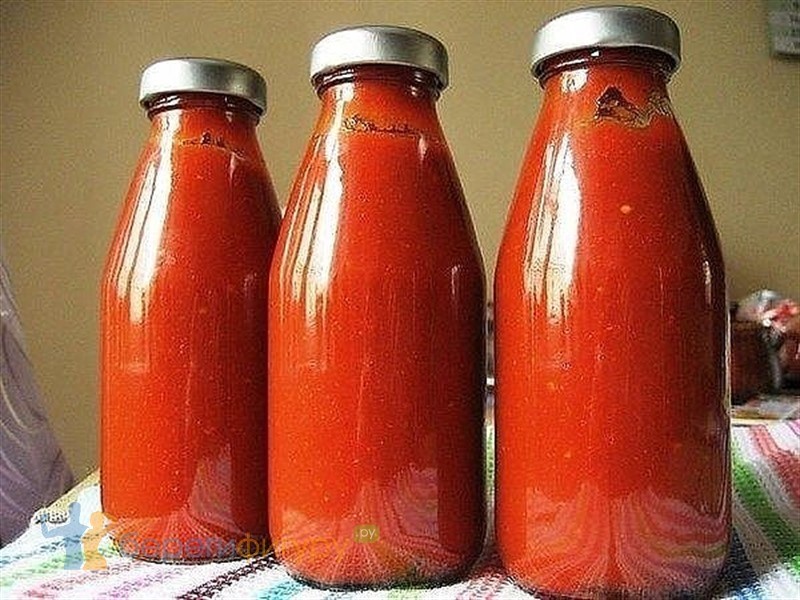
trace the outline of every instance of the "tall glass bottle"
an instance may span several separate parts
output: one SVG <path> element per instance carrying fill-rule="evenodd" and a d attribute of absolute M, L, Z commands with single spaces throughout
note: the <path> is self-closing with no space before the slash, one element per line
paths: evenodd
<path fill-rule="evenodd" d="M 644 8 L 598 7 L 566 13 L 545 24 L 535 35 L 532 70 L 544 89 L 544 100 L 519 179 L 499 255 L 495 281 L 497 381 L 497 535 L 502 559 L 513 577 L 523 586 L 546 594 L 586 597 L 613 595 L 651 597 L 698 592 L 713 584 L 727 553 L 730 521 L 729 402 L 726 375 L 727 318 L 723 262 L 709 208 L 665 87 L 679 60 L 679 32 L 668 16 Z"/>
<path fill-rule="evenodd" d="M 331 33 L 317 44 L 312 55 L 311 78 L 322 103 L 318 121 L 292 189 L 270 276 L 269 379 L 269 483 L 270 531 L 277 555 L 293 575 L 325 587 L 382 586 L 451 580 L 466 572 L 481 550 L 484 530 L 482 467 L 482 402 L 484 387 L 484 269 L 459 181 L 436 112 L 436 101 L 447 82 L 447 55 L 440 42 L 418 31 L 391 27 L 363 27 Z"/>
<path fill-rule="evenodd" d="M 280 222 L 275 195 L 256 136 L 256 126 L 265 109 L 266 87 L 260 75 L 245 66 L 220 60 L 188 58 L 159 61 L 144 70 L 139 100 L 153 123 L 130 186 L 107 261 L 102 285 L 101 330 L 101 471 L 103 511 L 112 519 L 111 531 L 123 553 L 158 561 L 194 561 L 236 557 L 237 543 L 246 536 L 266 537 L 266 340 L 268 269 Z"/>

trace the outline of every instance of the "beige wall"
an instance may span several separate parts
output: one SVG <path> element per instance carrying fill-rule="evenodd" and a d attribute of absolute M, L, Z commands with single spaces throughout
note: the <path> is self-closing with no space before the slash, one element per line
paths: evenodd
<path fill-rule="evenodd" d="M 452 85 L 440 103 L 441 115 L 459 168 L 488 266 L 492 268 L 518 166 L 541 97 L 527 72 L 527 54 L 533 29 L 551 14 L 579 4 L 571 1 L 467 2 L 430 0 L 425 2 L 52 2 L 3 2 L 0 8 L 2 23 L 2 236 L 32 354 L 54 426 L 78 475 L 96 464 L 98 280 L 118 209 L 148 123 L 135 102 L 140 69 L 155 58 L 172 55 L 222 56 L 254 66 L 265 74 L 270 86 L 270 111 L 259 132 L 280 196 L 285 196 L 318 105 L 307 80 L 308 51 L 313 42 L 330 29 L 352 23 L 389 23 L 416 26 L 439 36 L 451 51 Z M 673 98 L 703 178 L 723 241 L 733 298 L 766 285 L 800 298 L 800 69 L 796 61 L 769 58 L 764 1 L 649 1 L 649 5 L 670 12 L 683 29 L 685 61 L 672 86 Z"/>

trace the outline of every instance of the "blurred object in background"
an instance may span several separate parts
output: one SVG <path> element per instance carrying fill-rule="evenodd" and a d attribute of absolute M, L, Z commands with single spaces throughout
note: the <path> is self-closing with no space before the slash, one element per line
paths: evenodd
<path fill-rule="evenodd" d="M 800 419 L 800 395 L 780 394 L 781 395 L 761 394 L 752 398 L 743 404 L 733 406 L 731 414 L 733 425 L 744 425 L 765 424 L 770 421 L 791 420 Z"/>
<path fill-rule="evenodd" d="M 767 393 L 776 390 L 774 374 L 767 337 L 767 329 L 759 323 L 733 320 L 731 324 L 731 379 L 732 401 L 736 403 L 744 403 L 749 399 L 761 393 Z"/>
<path fill-rule="evenodd" d="M 33 512 L 56 499 L 73 484 L 72 475 L 47 419 L 40 393 L 35 383 L 33 369 L 26 352 L 22 329 L 12 291 L 4 256 L 0 255 L 0 386 L 3 401 L 0 405 L 0 546 L 5 545 L 25 529 Z"/>
<path fill-rule="evenodd" d="M 783 370 L 783 387 L 800 388 L 800 314 L 796 314 L 788 320 L 785 331 L 783 333 L 783 343 L 780 348 L 779 355 L 780 364 Z"/>
<path fill-rule="evenodd" d="M 779 391 L 783 386 L 796 384 L 800 370 L 800 357 L 797 343 L 800 339 L 799 307 L 796 302 L 770 290 L 760 290 L 749 295 L 736 304 L 731 325 L 731 377 L 733 402 L 743 402 L 760 393 Z"/>

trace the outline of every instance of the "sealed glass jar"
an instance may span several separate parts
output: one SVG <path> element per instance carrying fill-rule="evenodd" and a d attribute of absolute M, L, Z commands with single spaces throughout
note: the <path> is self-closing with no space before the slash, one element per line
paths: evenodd
<path fill-rule="evenodd" d="M 311 77 L 321 101 L 320 114 L 289 199 L 270 277 L 269 378 L 269 481 L 270 531 L 278 558 L 294 576 L 325 587 L 383 586 L 449 581 L 465 573 L 480 553 L 484 532 L 484 492 L 482 480 L 482 405 L 484 386 L 484 270 L 456 171 L 436 113 L 436 101 L 447 84 L 447 54 L 440 42 L 416 30 L 391 27 L 362 27 L 330 33 L 317 44 L 312 55 Z"/>
<path fill-rule="evenodd" d="M 495 282 L 497 385 L 497 536 L 503 563 L 519 584 L 540 593 L 580 597 L 631 596 L 652 598 L 708 590 L 720 571 L 728 549 L 731 504 L 725 279 L 719 244 L 707 202 L 667 93 L 667 82 L 680 61 L 679 32 L 673 21 L 659 12 L 635 7 L 596 7 L 566 13 L 545 24 L 534 36 L 533 73 L 544 89 L 544 99 L 522 168 L 500 250 Z"/>
<path fill-rule="evenodd" d="M 124 204 L 103 275 L 101 315 L 101 473 L 103 510 L 112 521 L 111 531 L 122 553 L 157 561 L 194 561 L 235 558 L 244 537 L 266 538 L 266 346 L 268 270 L 280 222 L 275 195 L 256 136 L 256 126 L 265 109 L 266 87 L 260 75 L 245 66 L 220 60 L 187 58 L 160 61 L 147 68 L 142 76 L 140 99 L 152 125 Z"/>

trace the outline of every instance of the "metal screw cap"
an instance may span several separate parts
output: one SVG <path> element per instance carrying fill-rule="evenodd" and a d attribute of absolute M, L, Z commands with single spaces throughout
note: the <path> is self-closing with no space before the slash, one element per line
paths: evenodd
<path fill-rule="evenodd" d="M 560 14 L 547 22 L 536 31 L 533 41 L 531 67 L 532 74 L 538 78 L 541 74 L 542 65 L 545 60 L 562 53 L 589 48 L 640 47 L 659 51 L 667 55 L 673 63 L 673 72 L 680 65 L 680 32 L 675 22 L 665 14 L 648 8 L 632 6 L 599 6 L 579 9 Z"/>
<path fill-rule="evenodd" d="M 259 73 L 245 65 L 221 59 L 184 57 L 161 60 L 151 64 L 143 72 L 140 85 L 139 102 L 144 106 L 156 96 L 172 93 L 187 92 L 202 92 L 228 95 L 242 98 L 255 105 L 262 114 L 266 111 L 267 93 L 265 81 Z"/>
<path fill-rule="evenodd" d="M 335 31 L 325 36 L 314 46 L 311 56 L 310 74 L 312 81 L 320 75 L 328 73 L 341 67 L 365 64 L 383 64 L 408 66 L 431 72 L 438 80 L 440 88 L 444 89 L 448 84 L 448 56 L 444 45 L 435 38 L 423 32 L 410 28 L 390 26 L 362 26 Z"/>

